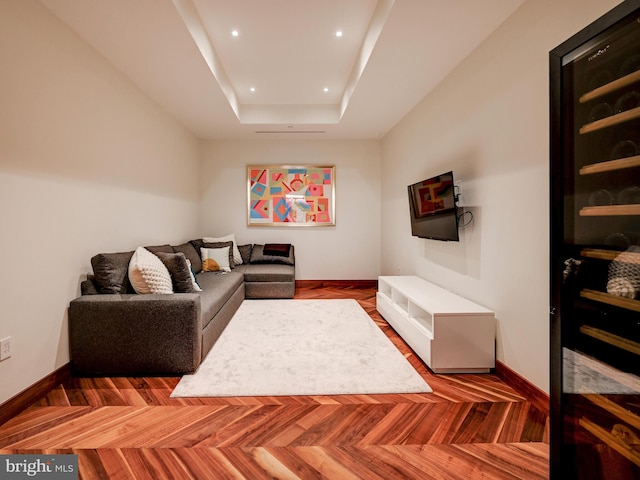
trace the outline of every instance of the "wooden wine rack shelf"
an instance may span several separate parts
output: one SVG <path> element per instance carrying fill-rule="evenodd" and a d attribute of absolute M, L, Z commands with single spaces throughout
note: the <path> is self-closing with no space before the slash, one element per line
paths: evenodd
<path fill-rule="evenodd" d="M 637 312 L 640 312 L 640 301 L 623 297 L 613 295 L 595 290 L 587 289 L 583 289 L 580 294 L 581 297 L 618 307 Z"/>
<path fill-rule="evenodd" d="M 606 128 L 625 122 L 640 118 L 640 107 L 636 107 L 636 108 L 619 113 L 587 124 L 579 129 L 580 134 L 584 134 L 589 133 Z"/>
<path fill-rule="evenodd" d="M 623 252 L 615 250 L 593 249 L 591 248 L 586 248 L 581 251 L 581 256 L 589 258 L 612 261 Z"/>
<path fill-rule="evenodd" d="M 640 215 L 640 204 L 628 204 L 626 205 L 618 205 L 596 206 L 583 207 L 580 211 L 580 216 L 623 216 Z"/>
<path fill-rule="evenodd" d="M 589 336 L 597 339 L 637 355 L 640 355 L 640 344 L 631 340 L 621 337 L 603 330 L 586 325 L 580 326 L 580 332 Z"/>
<path fill-rule="evenodd" d="M 589 394 L 584 394 L 583 396 L 594 404 L 612 414 L 627 424 L 639 430 L 640 430 L 640 418 L 636 415 L 616 403 L 601 395 Z"/>
<path fill-rule="evenodd" d="M 599 439 L 635 464 L 640 466 L 640 453 L 632 449 L 632 447 L 601 427 L 584 417 L 579 420 L 580 425 Z"/>
<path fill-rule="evenodd" d="M 621 89 L 640 81 L 640 71 L 636 71 L 632 73 L 593 90 L 581 96 L 579 100 L 580 103 L 585 103 Z"/>
<path fill-rule="evenodd" d="M 592 164 L 582 167 L 579 171 L 580 175 L 585 175 L 589 174 L 602 173 L 615 170 L 637 167 L 640 166 L 640 156 L 635 156 Z"/>
<path fill-rule="evenodd" d="M 616 259 L 623 252 L 616 250 L 610 250 L 598 249 L 586 248 L 581 251 L 581 256 L 589 258 L 612 261 Z M 633 259 L 639 263 L 640 263 L 640 253 L 630 251 L 626 251 L 624 256 L 628 256 L 626 261 Z"/>

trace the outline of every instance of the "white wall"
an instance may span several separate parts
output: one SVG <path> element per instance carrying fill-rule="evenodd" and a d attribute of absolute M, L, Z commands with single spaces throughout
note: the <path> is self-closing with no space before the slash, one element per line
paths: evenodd
<path fill-rule="evenodd" d="M 0 202 L 0 297 L 1 301 L 0 338 L 13 337 L 13 357 L 0 363 L 0 404 L 68 362 L 67 306 L 79 293 L 79 283 L 91 269 L 90 257 L 98 252 L 131 250 L 138 245 L 181 242 L 198 233 L 198 197 L 199 142 L 106 62 L 34 0 L 4 0 L 0 17 Z"/>
<path fill-rule="evenodd" d="M 620 2 L 609 0 L 529 0 L 432 92 L 383 139 L 382 273 L 387 274 L 417 274 L 494 310 L 498 319 L 497 358 L 543 390 L 549 392 L 549 247 L 549 189 L 548 52 Z M 474 222 L 463 230 L 460 243 L 446 243 L 410 237 L 406 185 L 451 169 L 460 187 L 465 208 L 474 214 Z"/>
<path fill-rule="evenodd" d="M 379 273 L 380 233 L 380 177 L 381 162 L 379 141 L 349 141 L 273 139 L 249 141 L 209 141 L 203 148 L 201 222 L 202 234 L 206 236 L 220 236 L 234 232 L 239 243 L 285 242 L 294 244 L 296 249 L 296 278 L 303 280 L 352 280 L 375 279 Z M 247 192 L 246 166 L 261 165 L 280 165 L 319 164 L 336 166 L 336 227 L 247 227 Z"/>

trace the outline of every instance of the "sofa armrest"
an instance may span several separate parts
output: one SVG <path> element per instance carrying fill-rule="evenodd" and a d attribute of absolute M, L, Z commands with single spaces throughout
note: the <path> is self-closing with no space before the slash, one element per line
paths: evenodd
<path fill-rule="evenodd" d="M 201 308 L 199 294 L 180 293 L 169 295 L 154 294 L 146 295 L 125 294 L 121 295 L 86 295 L 71 301 L 69 308 L 70 351 L 73 373 L 80 375 L 126 375 L 190 373 L 196 370 L 201 360 L 202 338 Z"/>

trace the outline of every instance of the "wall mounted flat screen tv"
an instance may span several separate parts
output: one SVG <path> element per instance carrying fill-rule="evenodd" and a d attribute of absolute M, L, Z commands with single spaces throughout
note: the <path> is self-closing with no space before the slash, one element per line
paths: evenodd
<path fill-rule="evenodd" d="M 446 241 L 459 241 L 458 224 L 457 198 L 454 185 L 453 172 L 447 172 L 408 186 L 408 190 L 412 235 L 423 238 Z"/>

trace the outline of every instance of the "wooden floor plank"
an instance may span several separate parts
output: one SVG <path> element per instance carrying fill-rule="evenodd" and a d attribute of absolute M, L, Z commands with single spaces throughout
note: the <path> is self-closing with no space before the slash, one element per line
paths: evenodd
<path fill-rule="evenodd" d="M 375 288 L 314 285 L 296 290 L 296 298 L 354 298 L 435 391 L 429 394 L 351 395 L 274 397 L 174 398 L 170 396 L 180 377 L 141 377 L 69 378 L 29 408 L 0 427 L 0 453 L 77 453 L 82 478 L 129 479 L 309 479 L 515 479 L 548 479 L 549 447 L 549 417 L 494 374 L 464 374 L 434 375 L 375 310 Z"/>

